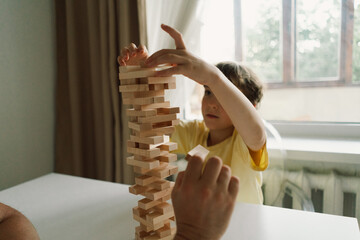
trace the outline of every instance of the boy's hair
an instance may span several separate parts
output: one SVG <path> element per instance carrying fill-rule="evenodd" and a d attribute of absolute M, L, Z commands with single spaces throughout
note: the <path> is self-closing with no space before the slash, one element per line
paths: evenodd
<path fill-rule="evenodd" d="M 251 69 L 247 67 L 234 62 L 227 61 L 225 62 L 221 62 L 215 65 L 249 100 L 255 107 L 260 102 L 263 95 L 263 86 L 261 82 L 255 73 Z"/>

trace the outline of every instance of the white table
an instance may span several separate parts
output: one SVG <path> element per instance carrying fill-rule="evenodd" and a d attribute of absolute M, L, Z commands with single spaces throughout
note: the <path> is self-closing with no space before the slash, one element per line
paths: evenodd
<path fill-rule="evenodd" d="M 5 190 L 0 191 L 0 201 L 19 210 L 30 219 L 38 231 L 41 239 L 48 240 L 83 240 L 103 240 L 112 239 L 121 240 L 134 239 L 134 230 L 137 223 L 132 217 L 132 207 L 136 206 L 137 202 L 141 197 L 128 193 L 128 186 L 124 185 L 52 173 Z M 360 235 L 357 220 L 353 218 L 306 212 L 274 207 L 237 203 L 230 225 L 223 239 L 228 240 L 236 239 L 253 240 L 295 240 L 299 239 L 332 240 L 360 240 Z"/>

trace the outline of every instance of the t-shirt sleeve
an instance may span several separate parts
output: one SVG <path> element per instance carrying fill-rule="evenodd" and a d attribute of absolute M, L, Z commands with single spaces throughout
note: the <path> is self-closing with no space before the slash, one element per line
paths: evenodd
<path fill-rule="evenodd" d="M 268 154 L 266 146 L 266 142 L 263 147 L 260 150 L 256 151 L 252 151 L 249 147 L 248 149 L 252 160 L 251 163 L 251 167 L 255 170 L 260 171 L 264 171 L 268 166 Z"/>
<path fill-rule="evenodd" d="M 189 138 L 191 138 L 190 133 L 190 126 L 189 126 L 191 123 L 184 121 L 180 121 L 180 123 L 179 124 L 175 126 L 175 130 L 171 135 L 170 140 L 171 142 L 175 142 L 178 144 L 178 148 L 177 149 L 173 151 L 173 153 L 180 154 L 186 154 L 189 150 L 188 151 L 189 145 Z"/>

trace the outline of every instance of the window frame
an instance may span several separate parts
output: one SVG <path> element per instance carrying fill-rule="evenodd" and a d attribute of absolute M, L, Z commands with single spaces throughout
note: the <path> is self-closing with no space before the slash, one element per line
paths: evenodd
<path fill-rule="evenodd" d="M 282 39 L 282 77 L 281 82 L 271 82 L 267 83 L 267 88 L 294 88 L 317 87 L 353 86 L 357 87 L 359 84 L 352 82 L 352 65 L 354 21 L 354 0 L 341 0 L 341 24 L 338 72 L 339 76 L 331 78 L 315 78 L 308 81 L 299 81 L 296 77 L 296 64 L 295 60 L 296 48 L 295 46 L 296 42 L 296 0 L 282 0 L 282 36 L 280 36 Z M 244 0 L 233 0 L 234 8 L 234 22 L 235 44 L 235 61 L 241 61 L 244 59 L 242 32 L 241 7 L 241 2 Z"/>

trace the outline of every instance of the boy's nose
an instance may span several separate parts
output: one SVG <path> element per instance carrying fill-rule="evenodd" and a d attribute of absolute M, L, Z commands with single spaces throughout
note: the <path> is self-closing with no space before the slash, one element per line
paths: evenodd
<path fill-rule="evenodd" d="M 211 102 L 210 104 L 209 102 L 209 107 L 212 109 L 218 109 L 218 104 L 215 102 Z"/>

